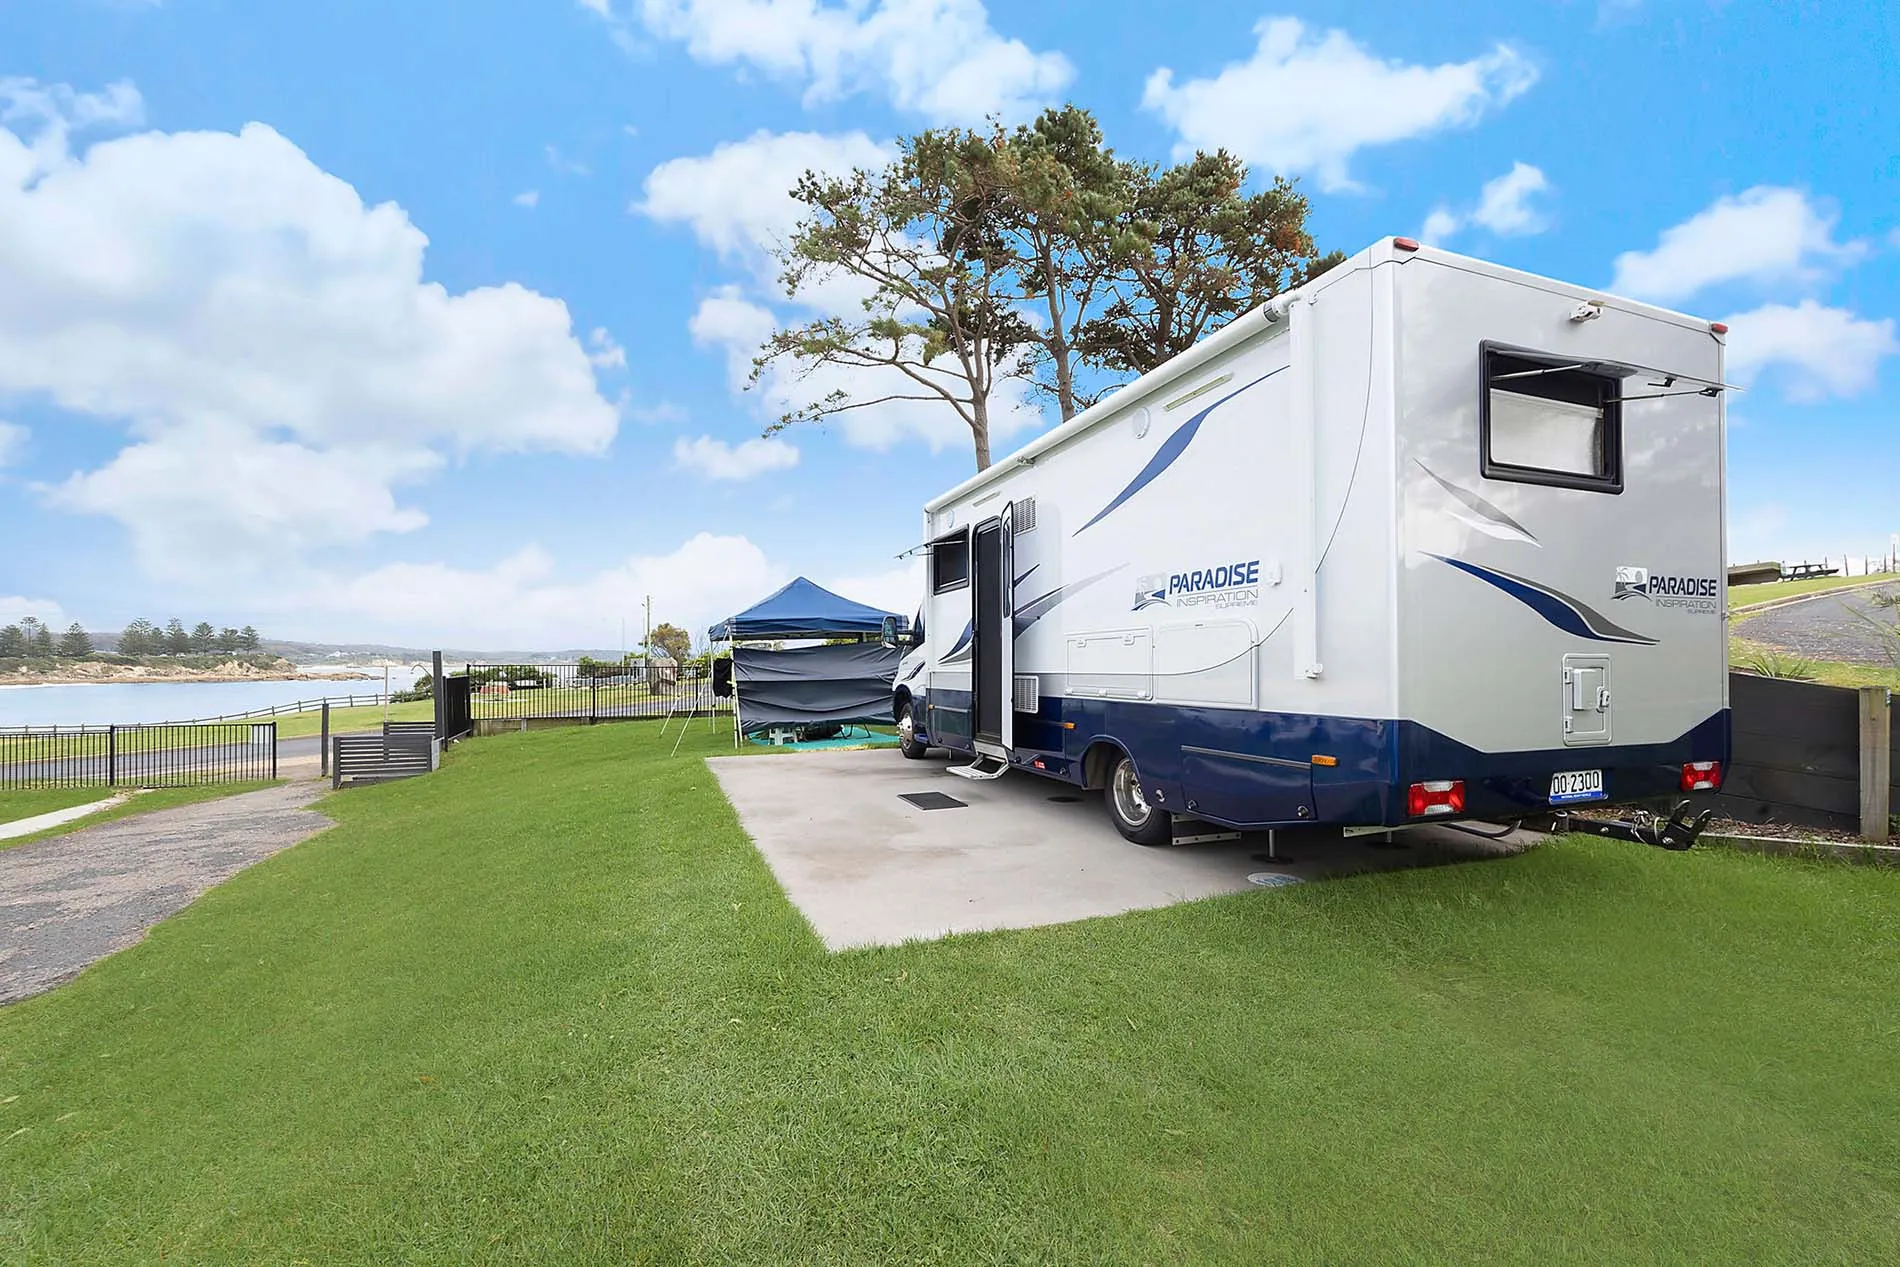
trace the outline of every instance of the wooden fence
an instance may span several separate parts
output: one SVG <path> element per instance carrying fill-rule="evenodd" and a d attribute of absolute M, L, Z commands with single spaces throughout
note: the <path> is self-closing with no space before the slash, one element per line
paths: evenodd
<path fill-rule="evenodd" d="M 1718 813 L 1731 818 L 1857 832 L 1871 839 L 1886 839 L 1888 816 L 1900 802 L 1900 750 L 1891 720 L 1891 693 L 1881 688 L 1855 690 L 1734 673 L 1729 676 L 1734 748 L 1721 794 L 1714 799 Z"/>

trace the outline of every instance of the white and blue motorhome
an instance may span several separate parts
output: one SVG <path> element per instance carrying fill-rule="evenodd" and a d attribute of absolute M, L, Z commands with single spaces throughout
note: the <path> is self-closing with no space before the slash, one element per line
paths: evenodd
<path fill-rule="evenodd" d="M 1396 239 L 1385 239 L 1306 285 L 1273 300 L 925 506 L 928 569 L 920 640 L 900 664 L 893 709 L 910 756 L 934 745 L 977 757 L 967 776 L 1026 770 L 1102 792 L 1119 830 L 1140 843 L 1167 842 L 1176 815 L 1244 829 L 1318 823 L 1387 829 L 1431 820 L 1514 820 L 1580 804 L 1633 802 L 1718 786 L 1728 755 L 1724 509 L 1724 326 Z"/>

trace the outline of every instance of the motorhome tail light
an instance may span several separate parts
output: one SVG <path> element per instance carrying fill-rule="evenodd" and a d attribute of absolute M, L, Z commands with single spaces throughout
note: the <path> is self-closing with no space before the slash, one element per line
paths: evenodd
<path fill-rule="evenodd" d="M 1719 789 L 1722 779 L 1722 764 L 1717 761 L 1702 761 L 1683 764 L 1681 768 L 1680 789 L 1685 792 Z"/>
<path fill-rule="evenodd" d="M 1420 250 L 1420 243 L 1413 239 L 1404 237 L 1395 237 L 1393 241 L 1394 247 L 1399 250 L 1410 252 Z"/>
<path fill-rule="evenodd" d="M 1411 784 L 1408 794 L 1408 816 L 1417 817 L 1462 813 L 1465 806 L 1465 786 L 1462 780 L 1444 780 Z"/>
<path fill-rule="evenodd" d="M 1711 322 L 1710 327 L 1711 331 L 1719 335 L 1726 335 L 1729 331 L 1729 327 L 1726 323 L 1720 322 Z"/>
<path fill-rule="evenodd" d="M 1338 757 L 1324 754 L 1315 754 L 1310 757 L 1311 765 L 1321 767 L 1338 767 Z"/>

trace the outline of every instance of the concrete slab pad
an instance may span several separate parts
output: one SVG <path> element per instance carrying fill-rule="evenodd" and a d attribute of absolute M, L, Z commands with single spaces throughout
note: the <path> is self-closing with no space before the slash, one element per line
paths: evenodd
<path fill-rule="evenodd" d="M 908 761 L 892 750 L 711 757 L 707 763 L 784 890 L 830 949 L 892 944 L 961 932 L 1042 926 L 1347 873 L 1493 858 L 1519 853 L 1539 838 L 1529 832 L 1491 842 L 1436 828 L 1401 832 L 1397 849 L 1314 829 L 1276 835 L 1276 860 L 1268 860 L 1266 833 L 1249 834 L 1234 842 L 1146 849 L 1119 837 L 1097 794 L 1020 772 L 982 783 L 951 776 L 945 759 Z M 902 799 L 905 794 L 939 792 L 964 803 L 964 808 L 922 809 Z"/>

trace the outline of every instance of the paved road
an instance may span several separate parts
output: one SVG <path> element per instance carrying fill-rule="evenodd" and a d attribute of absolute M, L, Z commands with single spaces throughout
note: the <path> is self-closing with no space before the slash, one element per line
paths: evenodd
<path fill-rule="evenodd" d="M 242 869 L 331 825 L 330 819 L 304 808 L 326 789 L 321 784 L 301 783 L 140 815 L 0 851 L 0 1003 L 12 1002 L 44 991 L 73 976 L 98 959 L 138 942 L 150 927 Z"/>
<path fill-rule="evenodd" d="M 233 781 L 271 778 L 269 747 L 228 745 L 157 752 L 119 752 L 113 762 L 115 786 L 161 785 L 192 782 L 188 779 L 167 779 L 168 772 L 217 770 L 231 773 Z M 14 762 L 0 761 L 0 781 L 15 783 L 37 782 L 104 783 L 105 758 L 102 752 L 87 758 Z M 279 740 L 277 756 L 280 768 L 289 761 L 316 760 L 320 754 L 320 738 L 310 736 Z"/>
<path fill-rule="evenodd" d="M 1900 609 L 1881 609 L 1874 604 L 1874 594 L 1900 592 L 1900 584 L 1838 594 L 1826 594 L 1749 616 L 1737 623 L 1736 632 L 1745 639 L 1791 651 L 1811 659 L 1881 665 L 1894 663 L 1892 657 L 1900 656 L 1900 636 L 1886 637 L 1868 623 L 1870 617 L 1891 629 L 1900 621 Z"/>

